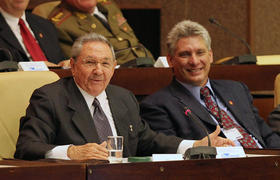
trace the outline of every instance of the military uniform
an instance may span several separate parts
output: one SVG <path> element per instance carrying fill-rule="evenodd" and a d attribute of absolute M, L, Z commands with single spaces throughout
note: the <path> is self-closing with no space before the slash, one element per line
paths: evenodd
<path fill-rule="evenodd" d="M 132 62 L 137 58 L 149 57 L 153 59 L 152 55 L 139 41 L 135 35 L 132 29 L 129 25 L 126 20 L 123 16 L 120 10 L 114 2 L 110 0 L 98 0 L 97 7 L 100 12 L 105 15 L 108 21 L 109 28 L 107 27 L 96 17 L 88 13 L 80 12 L 76 10 L 71 9 L 71 7 L 64 2 L 63 2 L 53 9 L 48 18 L 54 23 L 59 30 L 59 37 L 61 46 L 66 56 L 69 57 L 71 56 L 71 47 L 74 42 L 76 38 L 87 33 L 93 32 L 101 34 L 107 38 L 113 46 L 115 50 L 118 64 L 128 64 Z"/>

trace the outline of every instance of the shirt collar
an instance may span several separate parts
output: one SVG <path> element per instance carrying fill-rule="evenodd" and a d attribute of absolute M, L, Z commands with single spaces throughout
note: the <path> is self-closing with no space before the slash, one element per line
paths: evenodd
<path fill-rule="evenodd" d="M 107 96 L 105 90 L 101 92 L 98 96 L 95 97 L 91 95 L 85 91 L 76 83 L 77 86 L 84 98 L 89 108 L 91 107 L 93 102 L 96 97 L 100 103 L 105 102 L 107 98 Z"/>
<path fill-rule="evenodd" d="M 8 26 L 14 27 L 18 26 L 19 18 L 12 15 L 5 11 L 1 8 L 0 7 L 0 11 L 3 16 L 8 24 L 10 25 Z M 27 23 L 26 18 L 25 12 L 24 12 L 21 18 L 21 20 L 22 18 L 24 22 Z"/>
<path fill-rule="evenodd" d="M 188 90 L 189 90 L 194 97 L 198 100 L 202 99 L 200 97 L 200 89 L 203 87 L 199 86 L 196 86 L 189 84 L 183 82 L 178 80 L 179 79 L 175 79 Z M 213 96 L 214 93 L 212 92 L 214 92 L 211 86 L 209 78 L 208 78 L 207 82 L 205 86 L 207 86 L 209 88 L 210 92 Z"/>

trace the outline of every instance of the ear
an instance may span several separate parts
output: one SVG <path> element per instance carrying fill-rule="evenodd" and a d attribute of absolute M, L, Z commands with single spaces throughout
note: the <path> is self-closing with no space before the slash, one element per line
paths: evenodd
<path fill-rule="evenodd" d="M 75 65 L 75 61 L 71 56 L 70 61 L 70 65 L 72 74 L 74 77 L 75 71 L 75 67 L 74 69 Z"/>
<path fill-rule="evenodd" d="M 173 57 L 169 54 L 168 53 L 167 58 L 166 56 L 169 66 L 169 67 L 173 67 Z"/>
<path fill-rule="evenodd" d="M 213 53 L 212 48 L 210 51 L 209 49 L 210 62 L 211 63 L 213 63 Z"/>

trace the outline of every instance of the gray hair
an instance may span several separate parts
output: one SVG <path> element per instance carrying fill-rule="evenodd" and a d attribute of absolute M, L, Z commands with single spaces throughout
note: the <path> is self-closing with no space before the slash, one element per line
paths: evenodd
<path fill-rule="evenodd" d="M 188 20 L 184 20 L 175 25 L 168 34 L 167 38 L 167 42 L 168 52 L 171 56 L 173 56 L 175 51 L 177 42 L 182 38 L 186 37 L 195 36 L 199 36 L 203 38 L 208 49 L 209 51 L 211 48 L 211 39 L 209 34 L 207 30 L 201 25 L 199 23 Z"/>
<path fill-rule="evenodd" d="M 102 42 L 106 44 L 110 47 L 112 53 L 113 59 L 114 61 L 115 59 L 115 54 L 114 49 L 110 42 L 102 35 L 95 33 L 90 33 L 83 35 L 76 39 L 72 47 L 71 52 L 71 56 L 76 62 L 76 58 L 80 55 L 82 48 L 85 43 L 92 42 Z"/>

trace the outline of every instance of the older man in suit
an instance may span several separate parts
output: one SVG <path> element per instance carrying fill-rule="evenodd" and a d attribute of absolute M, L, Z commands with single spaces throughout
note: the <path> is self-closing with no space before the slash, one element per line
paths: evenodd
<path fill-rule="evenodd" d="M 109 85 L 109 81 L 113 75 L 116 64 L 113 48 L 110 44 L 103 36 L 93 33 L 82 36 L 77 39 L 74 44 L 72 49 L 71 68 L 73 77 L 66 78 L 40 88 L 35 91 L 32 96 L 26 112 L 26 116 L 21 119 L 20 130 L 16 150 L 15 157 L 23 159 L 57 158 L 68 159 L 107 159 L 108 153 L 106 146 L 106 140 L 109 135 L 120 135 L 124 137 L 124 156 L 135 156 L 150 155 L 153 153 L 184 153 L 187 148 L 181 138 L 166 135 L 152 131 L 144 120 L 143 122 L 139 115 L 139 107 L 137 101 L 132 93 L 120 87 Z M 219 129 L 209 136 L 213 141 L 213 145 L 220 146 L 234 145 L 232 141 L 217 136 Z M 197 141 L 197 145 L 204 145 L 207 141 L 206 137 L 201 140 Z"/>
<path fill-rule="evenodd" d="M 221 136 L 227 137 L 233 140 L 236 145 L 240 145 L 246 148 L 280 148 L 280 137 L 271 130 L 263 119 L 259 115 L 257 110 L 253 105 L 253 100 L 247 87 L 243 83 L 226 80 L 211 80 L 208 76 L 213 58 L 213 53 L 211 49 L 211 40 L 208 31 L 201 25 L 192 21 L 186 20 L 179 23 L 168 33 L 167 44 L 169 52 L 167 58 L 174 72 L 174 78 L 170 85 L 143 100 L 140 106 L 142 118 L 148 122 L 153 130 L 164 133 L 168 135 L 174 135 L 183 138 L 196 140 L 205 136 L 205 131 L 197 123 L 201 123 L 207 130 L 210 133 L 214 131 L 217 125 L 221 126 L 222 130 Z M 194 118 L 184 112 L 192 112 Z M 193 146 L 191 140 L 189 146 Z"/>
<path fill-rule="evenodd" d="M 0 0 L 0 48 L 2 52 L 0 57 L 0 61 L 6 60 L 21 61 L 45 61 L 47 65 L 52 66 L 56 66 L 56 64 L 63 60 L 64 56 L 60 47 L 58 41 L 57 31 L 54 25 L 50 22 L 36 15 L 31 14 L 25 11 L 28 4 L 30 0 L 24 0 L 20 1 L 14 0 Z M 25 41 L 25 37 L 22 33 L 22 29 L 23 25 L 28 35 L 26 37 L 31 38 Z M 29 46 L 28 45 L 31 41 L 32 39 L 34 43 Z"/>

